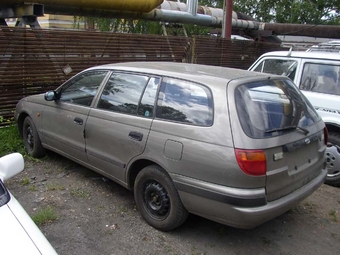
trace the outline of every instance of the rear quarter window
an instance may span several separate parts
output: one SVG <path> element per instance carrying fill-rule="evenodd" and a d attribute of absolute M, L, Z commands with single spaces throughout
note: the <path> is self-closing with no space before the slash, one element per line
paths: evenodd
<path fill-rule="evenodd" d="M 213 122 L 213 103 L 211 91 L 206 87 L 202 85 L 187 81 L 171 78 L 163 78 L 161 85 L 157 106 L 157 110 L 156 117 L 161 119 L 173 121 L 188 124 L 203 126 L 211 126 Z"/>

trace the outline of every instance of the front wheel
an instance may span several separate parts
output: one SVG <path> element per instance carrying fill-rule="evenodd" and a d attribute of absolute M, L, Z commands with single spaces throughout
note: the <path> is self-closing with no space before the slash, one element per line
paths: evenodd
<path fill-rule="evenodd" d="M 152 226 L 157 229 L 164 231 L 170 231 L 182 225 L 188 216 L 188 211 L 184 208 L 176 188 L 168 174 L 161 168 L 155 165 L 145 167 L 137 176 L 134 185 L 134 195 L 137 208 L 144 219 Z"/>
<path fill-rule="evenodd" d="M 37 130 L 31 117 L 26 117 L 23 123 L 23 137 L 26 150 L 30 156 L 37 157 L 37 158 L 45 156 L 46 152 L 41 143 Z"/>
<path fill-rule="evenodd" d="M 340 185 L 340 134 L 338 133 L 331 132 L 329 135 L 328 143 L 326 151 L 326 159 L 328 172 L 325 183 L 332 185 Z"/>

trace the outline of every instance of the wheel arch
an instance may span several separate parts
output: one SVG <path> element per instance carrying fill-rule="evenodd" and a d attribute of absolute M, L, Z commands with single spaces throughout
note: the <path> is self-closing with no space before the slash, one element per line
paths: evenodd
<path fill-rule="evenodd" d="M 25 112 L 24 112 L 20 113 L 20 114 L 17 120 L 18 130 L 21 138 L 23 138 L 23 125 L 25 118 L 29 116 L 29 114 Z"/>
<path fill-rule="evenodd" d="M 339 124 L 331 123 L 325 123 L 326 126 L 329 133 L 331 132 L 340 133 L 340 126 Z"/>
<path fill-rule="evenodd" d="M 129 190 L 133 190 L 134 186 L 134 183 L 139 172 L 146 167 L 150 165 L 156 165 L 164 169 L 161 165 L 151 160 L 145 159 L 137 159 L 139 160 L 134 161 L 128 169 L 127 178 L 127 187 Z"/>

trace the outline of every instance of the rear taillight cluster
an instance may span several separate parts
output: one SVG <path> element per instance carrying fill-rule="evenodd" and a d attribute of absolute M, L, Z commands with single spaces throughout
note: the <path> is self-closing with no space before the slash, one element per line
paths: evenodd
<path fill-rule="evenodd" d="M 263 150 L 253 150 L 235 149 L 235 153 L 237 161 L 242 171 L 249 175 L 256 176 L 261 176 L 266 175 L 266 158 L 265 154 Z"/>

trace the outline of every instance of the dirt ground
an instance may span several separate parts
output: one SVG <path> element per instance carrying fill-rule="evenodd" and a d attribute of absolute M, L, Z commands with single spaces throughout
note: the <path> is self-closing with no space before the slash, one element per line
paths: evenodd
<path fill-rule="evenodd" d="M 57 213 L 57 220 L 43 225 L 41 229 L 58 253 L 62 255 L 123 254 L 189 254 L 193 255 L 204 254 L 311 254 L 339 254 L 340 248 L 340 188 L 324 185 L 311 196 L 299 205 L 283 215 L 252 230 L 241 230 L 222 225 L 191 214 L 183 226 L 171 232 L 161 232 L 149 226 L 141 217 L 136 209 L 132 193 L 119 185 L 67 159 L 50 152 L 47 157 L 39 161 L 26 159 L 26 166 L 23 172 L 6 183 L 9 189 L 30 215 L 33 215 L 43 208 L 50 207 Z"/>

